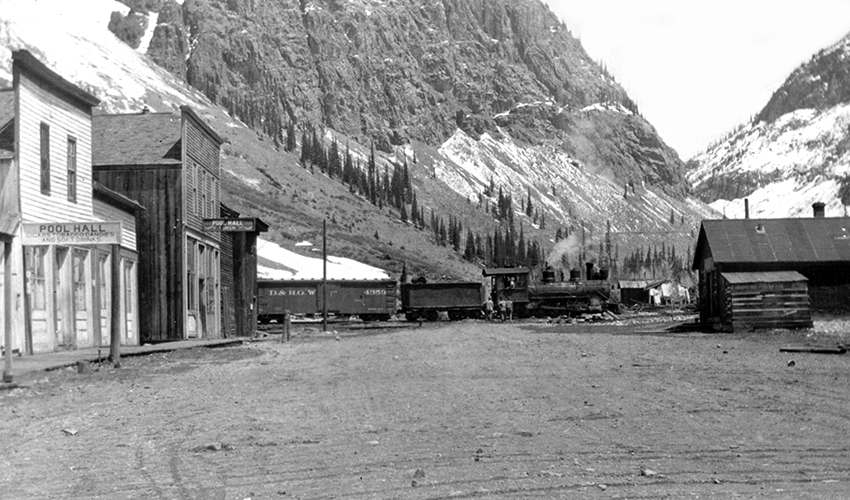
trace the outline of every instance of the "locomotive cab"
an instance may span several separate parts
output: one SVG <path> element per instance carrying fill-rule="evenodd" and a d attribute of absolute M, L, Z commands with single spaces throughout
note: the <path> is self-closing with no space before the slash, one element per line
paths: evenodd
<path fill-rule="evenodd" d="M 514 268 L 485 268 L 482 273 L 486 277 L 491 277 L 491 296 L 494 303 L 501 299 L 512 301 L 515 309 L 523 309 L 529 300 L 528 282 L 530 269 L 526 267 L 516 267 Z"/>

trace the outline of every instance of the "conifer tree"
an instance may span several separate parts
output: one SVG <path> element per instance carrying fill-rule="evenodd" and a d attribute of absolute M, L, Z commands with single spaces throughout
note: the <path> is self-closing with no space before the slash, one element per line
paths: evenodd
<path fill-rule="evenodd" d="M 307 164 L 311 157 L 310 144 L 307 134 L 306 130 L 302 128 L 302 133 L 301 142 L 302 146 L 300 158 L 300 162 L 306 169 Z"/>
<path fill-rule="evenodd" d="M 466 242 L 464 253 L 464 259 L 470 262 L 474 260 L 476 256 L 475 239 L 471 229 L 467 229 Z"/>

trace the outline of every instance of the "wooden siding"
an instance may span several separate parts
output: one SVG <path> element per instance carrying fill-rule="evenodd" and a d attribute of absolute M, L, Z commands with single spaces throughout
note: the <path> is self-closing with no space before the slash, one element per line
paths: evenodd
<path fill-rule="evenodd" d="M 14 161 L 10 158 L 0 159 L 0 234 L 12 235 L 16 227 L 19 217 L 18 208 L 18 173 Z"/>
<path fill-rule="evenodd" d="M 236 329 L 234 275 L 234 240 L 238 233 L 225 233 L 221 235 L 221 253 L 220 268 L 221 290 L 221 307 L 222 333 L 224 337 L 235 337 Z"/>
<path fill-rule="evenodd" d="M 53 94 L 23 73 L 18 73 L 18 85 L 19 115 L 16 122 L 19 143 L 16 149 L 19 161 L 21 209 L 23 221 L 30 222 L 92 221 L 93 204 L 92 200 L 91 139 L 91 115 Z M 42 194 L 40 188 L 40 127 L 43 122 L 50 126 L 50 195 Z M 77 140 L 77 192 L 76 203 L 68 202 L 67 163 L 67 140 L 70 135 Z"/>
<path fill-rule="evenodd" d="M 106 187 L 135 200 L 147 209 L 140 213 L 136 230 L 138 240 L 145 243 L 139 247 L 138 283 L 139 295 L 139 329 L 141 342 L 152 342 L 178 340 L 184 339 L 184 326 L 185 308 L 183 300 L 184 276 L 182 213 L 181 193 L 182 187 L 182 174 L 180 169 L 140 169 L 112 169 L 95 171 L 95 179 Z"/>
<path fill-rule="evenodd" d="M 203 231 L 202 220 L 206 218 L 219 218 L 220 180 L 220 149 L 218 143 L 203 130 L 204 129 L 184 112 L 184 174 L 186 181 L 186 195 L 185 200 L 187 225 L 197 231 Z M 212 233 L 208 236 L 219 242 L 220 235 Z"/>
<path fill-rule="evenodd" d="M 744 283 L 732 284 L 723 279 L 724 314 L 722 314 L 722 322 L 726 328 L 737 331 L 761 328 L 808 328 L 812 326 L 807 285 L 805 281 L 764 283 Z"/>
<path fill-rule="evenodd" d="M 95 199 L 93 202 L 94 219 L 98 221 L 109 222 L 120 221 L 122 225 L 121 242 L 121 247 L 134 251 L 137 249 L 136 240 L 136 221 L 135 214 L 120 209 L 110 204 L 100 200 Z"/>

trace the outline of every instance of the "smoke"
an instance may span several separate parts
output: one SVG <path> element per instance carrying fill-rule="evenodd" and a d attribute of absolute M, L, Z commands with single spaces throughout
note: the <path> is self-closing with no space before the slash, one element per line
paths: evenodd
<path fill-rule="evenodd" d="M 573 260 L 578 256 L 581 250 L 581 237 L 574 233 L 569 235 L 566 239 L 557 242 L 547 257 L 546 262 L 553 267 L 560 267 L 562 256 L 566 256 L 568 259 Z"/>

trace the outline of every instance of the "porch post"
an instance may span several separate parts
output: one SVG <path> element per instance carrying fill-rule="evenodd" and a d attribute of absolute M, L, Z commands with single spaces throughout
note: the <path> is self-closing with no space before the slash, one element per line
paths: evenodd
<path fill-rule="evenodd" d="M 111 245 L 111 271 L 112 277 L 110 281 L 111 285 L 111 297 L 110 306 L 111 310 L 110 327 L 110 360 L 116 368 L 120 368 L 120 348 L 122 328 L 121 299 L 122 301 L 120 246 L 118 243 Z"/>
<path fill-rule="evenodd" d="M 4 343 L 5 349 L 4 362 L 3 383 L 12 383 L 12 310 L 11 306 L 12 296 L 11 290 L 12 284 L 12 273 L 11 256 L 12 246 L 10 242 L 2 241 L 3 253 L 2 251 L 4 274 L 3 292 L 4 316 Z"/>

